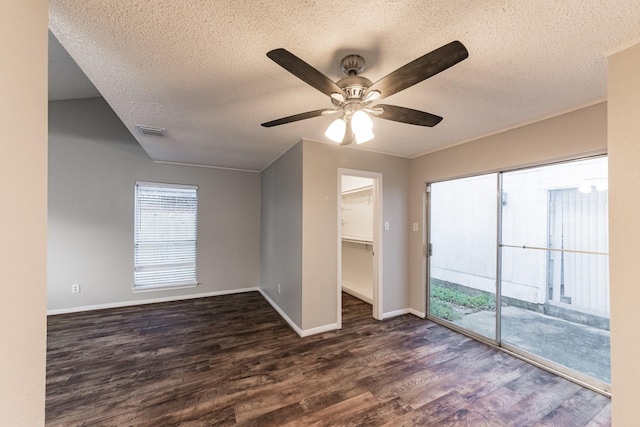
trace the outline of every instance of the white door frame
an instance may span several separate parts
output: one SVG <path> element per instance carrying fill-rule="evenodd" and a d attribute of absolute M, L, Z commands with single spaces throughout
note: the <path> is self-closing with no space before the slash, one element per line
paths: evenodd
<path fill-rule="evenodd" d="M 366 171 L 341 168 L 338 168 L 338 193 L 337 228 L 338 232 L 337 237 L 338 246 L 337 267 L 337 322 L 338 328 L 342 328 L 342 295 L 341 291 L 342 279 L 342 225 L 341 221 L 342 211 L 342 176 L 344 175 L 368 178 L 373 180 L 373 267 L 373 318 L 383 321 L 383 265 L 382 261 L 383 257 L 382 233 L 383 203 L 382 179 L 383 177 L 381 173 Z"/>

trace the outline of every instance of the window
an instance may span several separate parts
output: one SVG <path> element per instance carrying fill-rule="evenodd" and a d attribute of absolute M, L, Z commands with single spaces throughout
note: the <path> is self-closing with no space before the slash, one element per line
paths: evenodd
<path fill-rule="evenodd" d="M 134 261 L 134 286 L 136 290 L 196 285 L 197 211 L 197 186 L 141 182 L 137 182 L 135 189 Z"/>

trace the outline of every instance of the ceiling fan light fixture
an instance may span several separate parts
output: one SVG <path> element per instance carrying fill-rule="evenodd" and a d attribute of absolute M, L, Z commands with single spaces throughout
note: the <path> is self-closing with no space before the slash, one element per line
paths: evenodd
<path fill-rule="evenodd" d="M 369 141 L 373 139 L 374 138 L 374 134 L 372 130 L 370 129 L 357 133 L 355 133 L 355 139 L 357 144 L 361 144 Z"/>
<path fill-rule="evenodd" d="M 373 123 L 369 115 L 365 111 L 359 110 L 353 114 L 352 119 L 352 125 L 353 131 L 356 135 L 360 134 L 364 134 L 371 131 L 373 127 Z"/>
<path fill-rule="evenodd" d="M 325 132 L 325 136 L 335 143 L 341 143 L 344 137 L 346 129 L 346 123 L 341 117 L 332 122 Z"/>

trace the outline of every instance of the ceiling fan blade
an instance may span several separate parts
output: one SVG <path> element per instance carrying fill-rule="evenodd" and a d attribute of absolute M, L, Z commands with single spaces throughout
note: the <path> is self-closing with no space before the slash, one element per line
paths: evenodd
<path fill-rule="evenodd" d="M 267 56 L 282 67 L 305 82 L 330 97 L 334 93 L 342 94 L 346 99 L 346 95 L 338 85 L 322 73 L 293 54 L 282 48 L 278 48 L 268 52 Z"/>
<path fill-rule="evenodd" d="M 333 109 L 320 109 L 290 116 L 267 122 L 261 124 L 261 126 L 266 127 L 271 127 L 289 123 L 302 120 L 320 116 L 328 112 L 333 112 Z"/>
<path fill-rule="evenodd" d="M 438 124 L 443 119 L 442 117 L 425 112 L 404 107 L 383 104 L 379 104 L 371 108 L 373 116 L 387 120 L 422 126 L 432 127 Z M 382 108 L 382 112 L 378 111 Z"/>
<path fill-rule="evenodd" d="M 418 83 L 454 65 L 468 57 L 468 52 L 462 43 L 458 41 L 454 41 L 420 57 L 389 74 L 376 82 L 366 90 L 365 96 L 372 91 L 379 91 L 381 95 L 379 99 L 392 95 Z"/>

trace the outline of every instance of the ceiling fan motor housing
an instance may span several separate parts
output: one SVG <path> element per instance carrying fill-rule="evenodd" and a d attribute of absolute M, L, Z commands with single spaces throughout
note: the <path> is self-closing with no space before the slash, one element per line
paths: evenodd
<path fill-rule="evenodd" d="M 372 85 L 372 82 L 368 79 L 363 76 L 355 76 L 346 77 L 335 83 L 346 93 L 346 101 L 362 101 L 364 97 L 365 92 L 368 87 Z M 340 105 L 333 99 L 332 99 L 334 105 Z"/>
<path fill-rule="evenodd" d="M 364 70 L 365 62 L 364 58 L 359 55 L 354 54 L 344 57 L 341 61 L 341 68 L 344 73 L 348 76 L 356 76 Z"/>

